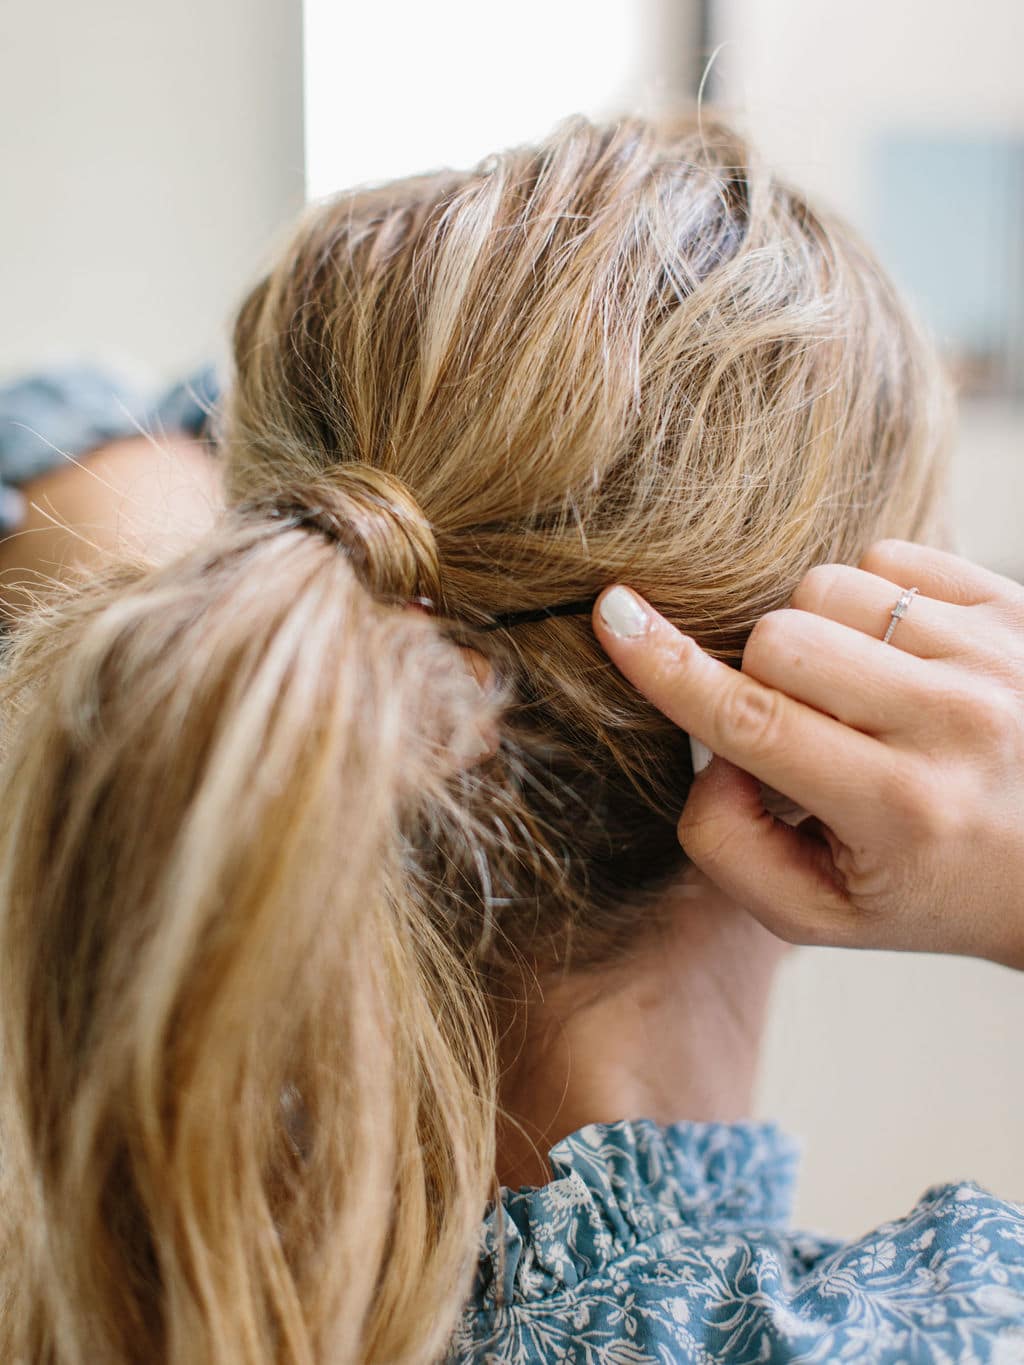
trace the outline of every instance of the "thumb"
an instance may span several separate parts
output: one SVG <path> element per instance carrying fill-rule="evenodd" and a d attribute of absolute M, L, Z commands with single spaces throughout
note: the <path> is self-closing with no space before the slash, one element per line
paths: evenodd
<path fill-rule="evenodd" d="M 789 942 L 840 945 L 852 937 L 851 906 L 836 872 L 830 846 L 808 829 L 795 829 L 774 818 L 764 807 L 759 780 L 718 756 L 695 780 L 678 824 L 678 838 L 686 854 L 718 888 L 753 914 L 767 929 Z"/>

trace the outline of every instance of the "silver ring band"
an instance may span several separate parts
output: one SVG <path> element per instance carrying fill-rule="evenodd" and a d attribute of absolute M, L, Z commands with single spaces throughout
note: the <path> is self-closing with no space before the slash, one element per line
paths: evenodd
<path fill-rule="evenodd" d="M 914 598 L 920 592 L 916 586 L 901 592 L 900 596 L 890 613 L 891 618 L 883 639 L 882 643 L 890 643 L 898 623 L 907 612 Z"/>

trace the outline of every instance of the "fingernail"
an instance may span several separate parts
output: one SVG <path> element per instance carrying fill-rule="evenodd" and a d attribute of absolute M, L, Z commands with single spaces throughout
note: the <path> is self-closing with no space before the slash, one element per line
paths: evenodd
<path fill-rule="evenodd" d="M 690 743 L 693 771 L 695 776 L 706 769 L 714 756 L 712 751 L 701 741 L 691 736 Z"/>
<path fill-rule="evenodd" d="M 624 587 L 615 586 L 602 599 L 599 610 L 602 621 L 608 630 L 619 638 L 636 638 L 645 632 L 649 623 L 648 613 L 634 594 Z"/>

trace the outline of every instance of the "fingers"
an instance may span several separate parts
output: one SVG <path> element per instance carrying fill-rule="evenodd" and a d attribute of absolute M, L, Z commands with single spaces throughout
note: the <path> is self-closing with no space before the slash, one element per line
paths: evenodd
<path fill-rule="evenodd" d="M 939 685 L 929 664 L 835 621 L 808 611 L 788 609 L 770 613 L 755 624 L 743 654 L 743 673 L 868 734 L 889 734 L 913 728 L 916 718 L 934 701 Z"/>
<path fill-rule="evenodd" d="M 840 945 L 852 940 L 855 926 L 849 901 L 834 876 L 829 846 L 774 820 L 763 808 L 756 780 L 720 758 L 694 783 L 679 823 L 679 840 L 687 854 L 711 881 L 781 938 L 792 942 Z"/>
<path fill-rule="evenodd" d="M 619 669 L 659 710 L 709 748 L 788 797 L 842 835 L 882 785 L 887 785 L 892 758 L 882 744 L 828 716 L 711 658 L 629 589 L 618 587 L 603 593 L 594 610 L 594 625 L 598 638 Z"/>
<path fill-rule="evenodd" d="M 1022 589 L 1012 581 L 953 554 L 910 542 L 895 540 L 884 540 L 873 545 L 861 559 L 860 569 L 904 587 L 917 586 L 922 594 L 938 601 L 964 606 L 975 605 L 998 600 L 1006 596 L 1019 597 Z"/>
<path fill-rule="evenodd" d="M 807 572 L 790 599 L 791 608 L 834 621 L 874 640 L 882 641 L 891 622 L 894 607 L 907 585 L 920 588 L 894 626 L 889 643 L 894 653 L 929 660 L 943 660 L 986 674 L 1020 652 L 1015 643 L 1024 627 L 1024 589 L 1021 585 L 943 552 L 905 542 L 884 541 L 869 549 L 860 568 L 834 563 L 815 566 Z M 775 686 L 788 686 L 782 678 L 764 676 Z"/>
<path fill-rule="evenodd" d="M 905 586 L 921 586 L 916 582 L 905 585 L 849 565 L 832 563 L 810 569 L 791 597 L 790 607 L 835 621 L 877 641 L 882 641 L 891 622 L 891 614 Z M 922 588 L 896 626 L 890 642 L 899 652 L 923 658 L 945 658 L 961 649 L 963 636 L 962 608 L 927 596 Z"/>

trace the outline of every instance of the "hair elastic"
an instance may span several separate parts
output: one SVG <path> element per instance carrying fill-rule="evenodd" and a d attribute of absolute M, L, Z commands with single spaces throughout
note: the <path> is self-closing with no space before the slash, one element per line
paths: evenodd
<path fill-rule="evenodd" d="M 502 613 L 492 618 L 490 622 L 482 626 L 483 631 L 510 627 L 520 624 L 545 620 L 550 618 L 589 615 L 593 609 L 597 599 L 596 595 L 583 599 L 578 599 L 550 606 Z"/>
<path fill-rule="evenodd" d="M 475 629 L 486 631 L 510 627 L 525 623 L 542 621 L 550 618 L 589 615 L 597 600 L 597 595 L 583 599 L 578 599 L 545 607 L 527 609 L 498 614 L 487 622 L 473 625 Z M 436 603 L 428 597 L 418 596 L 406 600 L 406 605 L 419 607 L 432 614 L 437 610 Z"/>

